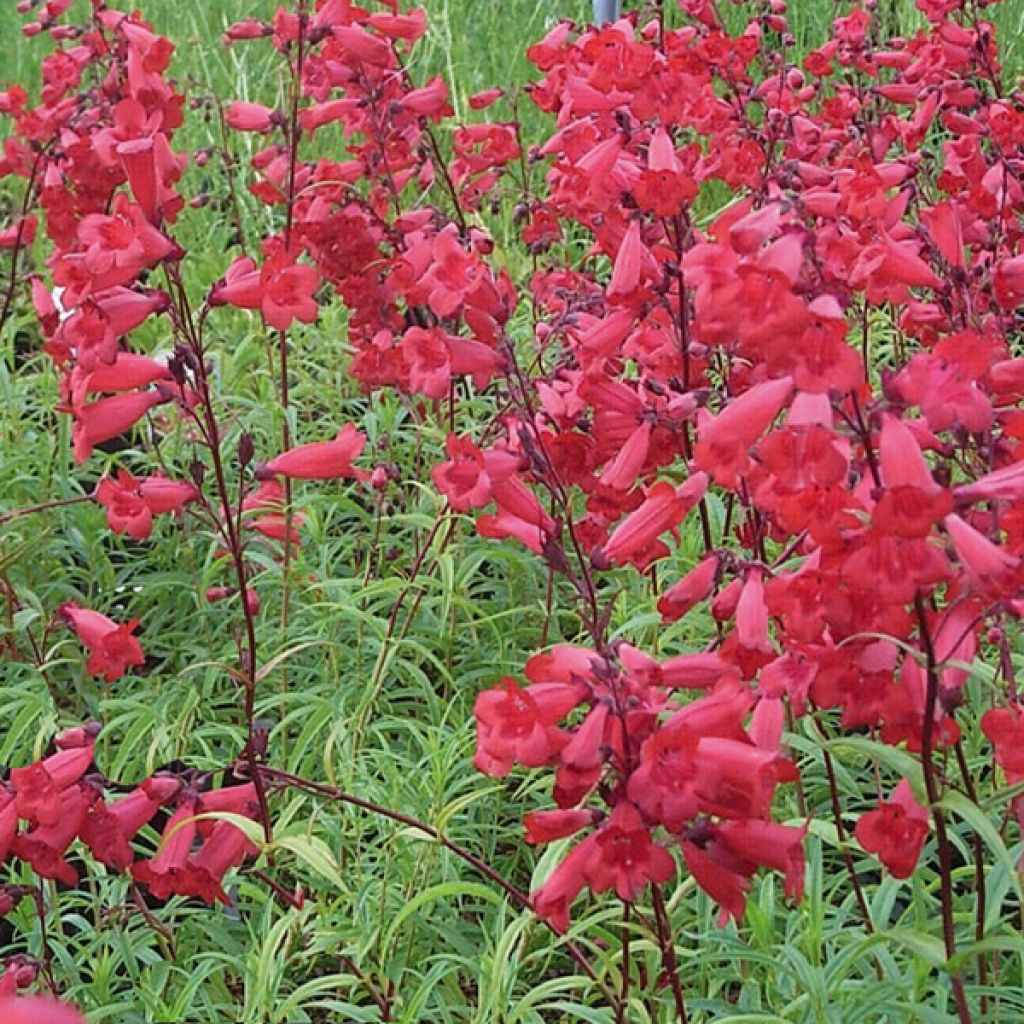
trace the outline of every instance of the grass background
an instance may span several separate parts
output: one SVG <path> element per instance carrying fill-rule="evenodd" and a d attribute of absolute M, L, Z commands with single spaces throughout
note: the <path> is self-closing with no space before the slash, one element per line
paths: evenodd
<path fill-rule="evenodd" d="M 160 935 L 132 908 L 124 880 L 98 871 L 56 899 L 49 937 L 57 977 L 95 1023 L 380 1021 L 367 989 L 394 987 L 394 1021 L 499 1024 L 612 1020 L 551 936 L 433 842 L 357 811 L 290 794 L 275 801 L 277 834 L 288 839 L 271 871 L 284 885 L 302 884 L 310 894 L 302 910 L 281 908 L 257 878 L 235 874 L 235 908 L 204 910 L 177 901 L 157 912 L 170 931 Z M 490 781 L 472 770 L 472 702 L 479 689 L 520 668 L 542 640 L 546 580 L 536 561 L 515 545 L 478 540 L 468 520 L 448 516 L 430 490 L 408 484 L 377 501 L 352 488 L 330 484 L 296 488 L 307 515 L 289 627 L 282 627 L 278 565 L 269 546 L 261 552 L 260 661 L 272 666 L 261 688 L 257 713 L 271 723 L 271 761 L 427 820 L 497 865 L 523 889 L 545 876 L 566 844 L 536 854 L 520 842 L 522 813 L 548 803 L 543 772 Z M 176 759 L 214 770 L 242 749 L 240 694 L 229 676 L 237 657 L 233 610 L 204 603 L 200 595 L 226 578 L 211 540 L 164 519 L 148 545 L 110 535 L 100 509 L 86 504 L 0 526 L 0 574 L 19 599 L 0 608 L 0 637 L 27 653 L 31 637 L 45 654 L 45 672 L 25 660 L 0 660 L 0 763 L 24 764 L 40 753 L 56 727 L 94 716 L 104 724 L 98 759 L 112 777 L 135 780 Z M 805 804 L 816 817 L 808 842 L 808 897 L 798 909 L 787 908 L 775 877 L 755 881 L 744 926 L 717 927 L 715 907 L 686 879 L 674 890 L 670 904 L 693 1022 L 845 1024 L 948 1021 L 933 876 L 920 870 L 911 881 L 879 880 L 874 860 L 854 852 L 867 886 L 876 938 L 860 925 L 829 821 L 820 739 L 809 721 L 791 738 L 805 776 Z M 67 419 L 52 412 L 58 389 L 26 310 L 0 336 L 0 510 L 88 493 L 108 463 L 144 465 L 157 438 L 173 472 L 183 475 L 192 449 L 179 427 L 154 418 L 133 451 L 77 467 L 70 460 Z M 370 435 L 375 460 L 396 462 L 406 480 L 438 451 L 447 427 L 393 396 L 362 397 L 347 378 L 344 317 L 328 308 L 316 326 L 295 332 L 292 432 L 301 440 L 319 439 L 352 418 Z M 585 15 L 590 0 L 425 0 L 431 26 L 414 74 L 445 73 L 458 108 L 480 87 L 527 80 L 523 50 L 559 17 Z M 222 48 L 216 40 L 230 20 L 273 13 L 274 4 L 223 0 L 179 4 L 149 0 L 142 9 L 178 46 L 174 72 L 191 92 L 274 102 L 284 85 L 278 58 L 264 45 Z M 254 434 L 260 458 L 274 453 L 279 430 L 270 342 L 251 315 L 221 310 L 214 321 L 222 412 L 233 442 L 244 428 Z M 144 669 L 109 686 L 87 676 L 74 638 L 47 625 L 56 605 L 70 598 L 141 623 L 148 660 Z M 1024 1020 L 1020 941 L 1008 921 L 1018 883 L 1011 866 L 1020 849 L 1001 847 L 988 880 L 989 929 L 1002 959 L 983 1021 Z M 189 172 L 189 191 L 210 191 L 213 206 L 183 217 L 191 286 L 200 291 L 221 274 L 233 253 L 224 179 L 212 164 Z M 636 645 L 668 654 L 701 645 L 711 626 L 698 617 L 661 629 L 650 592 L 635 590 L 618 603 L 614 628 Z M 573 933 L 615 985 L 618 972 L 618 906 L 580 904 Z M 25 79 L 37 68 L 43 44 L 23 41 L 11 16 L 0 19 L 0 79 Z M 837 751 L 839 779 L 851 813 L 868 806 L 875 785 L 871 760 L 850 747 Z M 823 41 L 834 7 L 822 0 L 793 2 L 792 24 L 804 48 Z M 1013 0 L 995 8 L 1011 76 L 1022 68 L 1024 2 Z M 0 954 L 42 950 L 39 925 L 24 906 L 13 915 Z M 191 149 L 217 140 L 216 120 L 200 108 L 179 139 Z M 669 1020 L 667 995 L 650 986 L 650 998 L 633 1000 L 631 1021 Z M 631 946 L 650 979 L 658 977 L 658 953 L 641 916 Z M 887 23 L 905 33 L 921 22 L 910 0 L 879 4 Z M 659 576 L 673 579 L 695 564 L 698 540 L 687 536 Z M 965 847 L 958 921 L 967 936 L 973 912 Z M 167 351 L 167 331 L 156 321 L 136 334 L 145 351 Z M 244 203 L 249 242 L 272 227 L 264 209 Z M 575 640 L 578 622 L 564 614 L 553 621 L 547 640 Z M 782 819 L 803 821 L 792 792 L 783 797 Z M 409 570 L 425 545 L 424 572 L 410 583 Z M 968 750 L 982 759 L 980 737 L 968 736 Z M 978 697 L 990 681 L 972 679 Z"/>

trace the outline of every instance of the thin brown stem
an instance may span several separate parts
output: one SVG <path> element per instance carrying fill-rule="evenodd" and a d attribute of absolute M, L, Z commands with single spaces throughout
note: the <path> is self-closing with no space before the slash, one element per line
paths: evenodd
<path fill-rule="evenodd" d="M 937 659 L 929 626 L 924 598 L 919 591 L 915 596 L 915 605 L 920 637 L 926 659 L 926 692 L 921 741 L 922 745 L 921 755 L 925 787 L 935 826 L 940 872 L 940 895 L 943 937 L 947 961 L 956 954 L 955 927 L 953 913 L 952 868 L 952 851 L 947 832 L 945 818 L 939 804 L 941 797 L 933 759 L 935 713 L 937 709 L 939 683 Z M 962 979 L 951 973 L 950 978 L 960 1024 L 973 1024 Z"/>
<path fill-rule="evenodd" d="M 325 798 L 358 807 L 421 832 L 433 839 L 500 888 L 517 904 L 532 911 L 534 906 L 528 894 L 519 889 L 483 860 L 424 821 L 330 785 L 318 783 L 270 766 L 259 765 L 256 772 L 269 779 L 300 788 Z M 582 950 L 573 943 L 567 941 L 564 948 L 586 975 L 600 987 L 610 1006 L 618 1012 L 619 1000 L 589 962 Z M 548 922 L 543 921 L 550 930 L 556 931 Z"/>
<path fill-rule="evenodd" d="M 672 992 L 678 1024 L 688 1024 L 688 1019 L 670 922 L 660 885 L 652 885 L 652 898 L 656 921 L 659 946 L 661 951 L 663 967 Z"/>

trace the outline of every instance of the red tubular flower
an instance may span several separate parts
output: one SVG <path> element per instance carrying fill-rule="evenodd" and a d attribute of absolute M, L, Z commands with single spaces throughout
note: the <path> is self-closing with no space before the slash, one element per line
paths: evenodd
<path fill-rule="evenodd" d="M 650 488 L 643 503 L 617 526 L 600 552 L 595 553 L 596 562 L 606 561 L 614 565 L 632 564 L 642 571 L 654 561 L 668 554 L 670 550 L 659 538 L 665 533 L 678 527 L 689 511 L 701 499 L 709 481 L 704 473 L 697 473 L 677 488 L 665 482 L 656 483 Z"/>
<path fill-rule="evenodd" d="M 627 801 L 621 801 L 616 805 L 609 818 L 595 834 L 583 867 L 584 877 L 594 892 L 603 892 L 613 888 L 621 900 L 633 901 L 642 893 L 648 883 L 661 884 L 670 880 L 675 873 L 675 862 L 667 850 L 651 840 L 650 830 L 644 825 L 635 807 Z"/>
<path fill-rule="evenodd" d="M 287 331 L 293 320 L 312 324 L 318 316 L 318 306 L 313 296 L 320 284 L 320 276 L 314 268 L 303 264 L 292 264 L 282 261 L 268 260 L 261 278 L 261 307 L 266 323 L 280 331 Z"/>
<path fill-rule="evenodd" d="M 561 809 L 532 812 L 525 816 L 524 821 L 526 828 L 526 841 L 531 844 L 542 844 L 574 835 L 583 829 L 600 821 L 603 816 L 602 812 L 592 809 Z"/>
<path fill-rule="evenodd" d="M 618 250 L 615 260 L 612 274 L 606 293 L 609 299 L 630 299 L 643 285 L 651 285 L 661 279 L 661 268 L 642 238 L 640 220 L 633 220 L 627 229 Z"/>
<path fill-rule="evenodd" d="M 691 842 L 683 842 L 680 847 L 687 867 L 701 888 L 722 908 L 718 924 L 723 925 L 730 916 L 739 923 L 745 912 L 745 899 L 750 887 L 749 876 L 737 871 L 730 865 L 723 864 L 712 855 Z"/>
<path fill-rule="evenodd" d="M 101 799 L 92 805 L 80 830 L 80 836 L 99 862 L 119 871 L 128 870 L 134 857 L 129 843 L 139 830 L 152 819 L 159 809 L 170 801 L 181 790 L 181 782 L 173 776 L 158 776 L 146 780 L 136 789 L 111 805 L 105 805 Z"/>
<path fill-rule="evenodd" d="M 149 222 L 143 209 L 122 193 L 115 196 L 111 215 L 89 214 L 79 222 L 77 234 L 84 248 L 84 252 L 65 255 L 55 266 L 54 275 L 56 283 L 69 286 L 68 302 L 76 303 L 85 295 L 132 282 L 141 272 L 165 259 L 175 251 L 173 243 Z"/>
<path fill-rule="evenodd" d="M 131 866 L 131 873 L 136 882 L 146 886 L 155 898 L 163 900 L 180 891 L 187 883 L 187 866 L 192 845 L 196 835 L 196 822 L 193 820 L 198 810 L 195 798 L 184 801 L 167 821 L 157 854 L 151 860 L 135 861 Z"/>
<path fill-rule="evenodd" d="M 582 687 L 558 683 L 542 683 L 523 688 L 512 677 L 504 677 L 499 686 L 478 694 L 474 709 L 477 726 L 477 748 L 474 763 L 480 771 L 499 778 L 507 775 L 515 763 L 534 767 L 550 763 L 566 744 L 568 737 L 557 725 L 580 703 L 584 695 Z"/>
<path fill-rule="evenodd" d="M 225 820 L 217 823 L 198 851 L 188 860 L 186 876 L 178 892 L 183 895 L 193 895 L 203 900 L 209 906 L 218 900 L 226 905 L 231 902 L 222 887 L 223 876 L 229 868 L 239 866 L 246 858 L 256 854 L 259 850 L 240 829 Z"/>
<path fill-rule="evenodd" d="M 111 396 L 73 409 L 75 420 L 72 433 L 74 455 L 77 462 L 82 465 L 89 457 L 95 446 L 118 436 L 127 431 L 153 407 L 167 400 L 159 391 L 143 391 Z"/>
<path fill-rule="evenodd" d="M 961 504 L 971 504 L 979 501 L 1006 500 L 1012 501 L 1024 499 L 1024 461 L 1019 461 L 981 477 L 973 483 L 957 487 L 954 491 L 955 500 Z"/>
<path fill-rule="evenodd" d="M 701 561 L 698 565 L 660 597 L 657 606 L 664 624 L 676 621 L 685 616 L 694 607 L 709 596 L 712 592 L 719 568 L 719 557 L 713 553 Z"/>
<path fill-rule="evenodd" d="M 138 490 L 137 481 L 126 470 L 120 469 L 116 479 L 104 477 L 97 486 L 95 493 L 95 500 L 106 509 L 108 524 L 113 532 L 125 534 L 136 540 L 146 540 L 152 533 L 152 511 L 142 498 Z"/>
<path fill-rule="evenodd" d="M 60 803 L 62 792 L 77 782 L 85 774 L 93 760 L 93 745 L 91 737 L 85 744 L 60 750 L 41 761 L 25 767 L 12 769 L 10 782 L 14 795 L 14 807 L 18 816 L 39 825 L 50 826 L 57 824 L 61 814 Z"/>
<path fill-rule="evenodd" d="M 432 478 L 439 491 L 445 495 L 450 506 L 457 511 L 466 512 L 471 508 L 484 506 L 492 499 L 492 483 L 510 477 L 516 470 L 519 460 L 514 454 L 500 451 L 483 452 L 467 438 L 460 438 L 450 433 L 446 442 L 446 450 L 449 456 L 448 460 L 432 469 Z"/>
<path fill-rule="evenodd" d="M 929 830 L 929 812 L 915 800 L 909 780 L 903 779 L 893 792 L 889 800 L 881 803 L 877 809 L 861 816 L 855 828 L 856 838 L 864 849 L 875 854 L 896 878 L 908 878 L 916 865 Z"/>
<path fill-rule="evenodd" d="M 94 498 L 106 509 L 108 526 L 116 533 L 124 533 L 136 540 L 145 540 L 152 534 L 152 515 L 182 511 L 186 505 L 198 497 L 197 489 L 191 484 L 172 481 L 160 475 L 139 480 L 121 468 L 116 478 L 104 477 L 97 486 Z"/>
<path fill-rule="evenodd" d="M 281 475 L 296 479 L 325 480 L 343 478 L 354 478 L 361 481 L 368 479 L 368 473 L 353 466 L 352 462 L 361 454 L 366 444 L 366 437 L 351 424 L 345 424 L 333 441 L 313 442 L 291 449 L 272 460 L 260 471 L 265 476 Z"/>
<path fill-rule="evenodd" d="M 155 382 L 169 379 L 171 375 L 166 366 L 147 357 L 124 351 L 119 351 L 114 362 L 109 364 L 99 363 L 88 371 L 80 363 L 72 372 L 69 379 L 72 405 L 81 405 L 87 395 L 99 393 L 118 393 L 137 390 Z"/>
<path fill-rule="evenodd" d="M 61 791 L 57 819 L 52 825 L 41 825 L 30 831 L 15 837 L 10 848 L 14 856 L 29 863 L 35 872 L 42 877 L 58 880 L 68 885 L 75 885 L 78 880 L 78 873 L 64 858 L 65 853 L 78 834 L 85 817 L 87 809 L 94 795 L 81 786 L 75 785 Z"/>
<path fill-rule="evenodd" d="M 262 104 L 240 101 L 234 101 L 228 107 L 225 113 L 225 119 L 228 125 L 236 130 L 266 133 L 272 130 L 275 122 L 275 112 L 270 108 Z"/>
<path fill-rule="evenodd" d="M 59 607 L 59 612 L 70 624 L 90 654 L 86 667 L 91 674 L 103 676 L 107 682 L 112 682 L 122 677 L 130 666 L 144 665 L 145 655 L 137 639 L 132 635 L 138 625 L 138 619 L 119 624 L 98 612 L 82 608 L 73 602 L 67 602 Z"/>
<path fill-rule="evenodd" d="M 591 835 L 575 846 L 558 865 L 542 886 L 530 896 L 536 915 L 548 923 L 557 933 L 564 934 L 569 928 L 569 907 L 586 885 L 584 868 L 590 857 L 597 837 Z"/>
<path fill-rule="evenodd" d="M 768 867 L 783 873 L 786 897 L 797 904 L 803 899 L 805 866 L 804 843 L 807 829 L 790 827 L 759 819 L 724 821 L 714 827 L 714 844 L 723 846 L 730 855 L 748 863 L 750 875 L 759 866 Z"/>
<path fill-rule="evenodd" d="M 1008 781 L 1012 784 L 1024 780 L 1024 717 L 1017 708 L 994 708 L 985 712 L 981 719 L 982 730 L 993 745 L 996 761 L 1006 773 Z"/>
<path fill-rule="evenodd" d="M 720 485 L 732 489 L 737 489 L 740 476 L 750 468 L 749 449 L 771 424 L 790 396 L 794 385 L 790 377 L 782 377 L 752 387 L 727 405 L 716 417 L 710 417 L 703 409 L 698 421 L 698 440 L 694 450 L 694 462 Z"/>
<path fill-rule="evenodd" d="M 1021 563 L 1019 558 L 1010 554 L 984 536 L 957 515 L 952 514 L 945 517 L 943 523 L 951 539 L 958 558 L 973 589 L 989 595 L 1007 597 L 1013 596 L 1019 588 Z"/>

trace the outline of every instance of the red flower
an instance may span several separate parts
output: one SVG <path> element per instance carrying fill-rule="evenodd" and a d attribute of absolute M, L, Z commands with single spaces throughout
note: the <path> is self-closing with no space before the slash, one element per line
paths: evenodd
<path fill-rule="evenodd" d="M 122 468 L 116 478 L 104 477 L 97 486 L 95 494 L 96 500 L 106 508 L 108 525 L 116 533 L 123 533 L 137 540 L 147 539 L 152 533 L 152 515 L 169 512 L 179 512 L 190 502 L 199 497 L 196 489 L 192 484 L 176 482 L 160 476 L 138 480 Z"/>
<path fill-rule="evenodd" d="M 82 608 L 73 602 L 67 602 L 59 607 L 59 613 L 66 618 L 90 654 L 86 668 L 92 675 L 103 675 L 107 682 L 112 682 L 122 677 L 130 666 L 144 665 L 145 657 L 140 644 L 133 634 L 138 625 L 138 619 L 119 624 L 98 612 Z"/>
<path fill-rule="evenodd" d="M 187 864 L 196 832 L 195 816 L 198 812 L 196 799 L 192 798 L 183 802 L 169 819 L 165 827 L 157 854 L 151 860 L 135 861 L 131 866 L 131 873 L 136 882 L 145 885 L 157 899 L 165 900 L 187 886 Z"/>
<path fill-rule="evenodd" d="M 352 465 L 353 460 L 361 454 L 366 444 L 366 437 L 351 424 L 345 424 L 334 440 L 309 443 L 289 450 L 270 461 L 261 471 L 261 475 L 282 475 L 297 479 L 328 480 L 348 477 L 360 480 L 368 479 L 368 474 Z"/>
<path fill-rule="evenodd" d="M 689 511 L 703 497 L 708 481 L 705 473 L 697 473 L 677 488 L 665 482 L 655 483 L 649 490 L 643 503 L 617 526 L 601 550 L 595 554 L 596 564 L 604 560 L 615 565 L 632 564 L 642 571 L 654 561 L 668 554 L 670 549 L 659 539 L 663 534 L 678 527 Z"/>
<path fill-rule="evenodd" d="M 526 826 L 526 841 L 531 844 L 542 844 L 574 835 L 584 828 L 597 823 L 603 817 L 602 812 L 591 809 L 561 809 L 532 812 L 526 815 L 524 822 Z"/>
<path fill-rule="evenodd" d="M 80 836 L 97 860 L 116 870 L 123 871 L 129 868 L 133 859 L 130 842 L 139 830 L 152 819 L 159 809 L 171 800 L 181 789 L 181 782 L 175 777 L 158 775 L 146 780 L 136 789 L 110 806 L 99 800 L 93 804 L 80 830 Z"/>
<path fill-rule="evenodd" d="M 167 400 L 159 391 L 143 391 L 116 395 L 74 408 L 74 424 L 72 432 L 74 455 L 78 464 L 85 463 L 95 446 L 125 433 L 153 407 Z"/>
<path fill-rule="evenodd" d="M 915 800 L 909 781 L 905 779 L 899 783 L 888 801 L 881 803 L 877 809 L 864 815 L 858 820 L 855 830 L 857 840 L 865 850 L 877 854 L 882 862 L 896 878 L 908 878 L 916 865 L 924 842 L 929 832 L 929 812 Z"/>
<path fill-rule="evenodd" d="M 621 801 L 615 807 L 606 823 L 594 835 L 588 858 L 583 867 L 584 876 L 592 889 L 598 893 L 613 889 L 621 900 L 634 901 L 649 883 L 662 884 L 671 879 L 675 872 L 675 862 L 667 850 L 651 840 L 650 830 L 644 825 L 635 807 L 627 801 Z"/>
<path fill-rule="evenodd" d="M 78 834 L 84 820 L 87 809 L 94 796 L 82 786 L 74 785 L 60 792 L 57 817 L 54 823 L 47 825 L 41 824 L 29 832 L 16 836 L 11 844 L 11 853 L 30 864 L 33 870 L 42 877 L 61 881 L 68 885 L 75 885 L 78 880 L 78 873 L 64 858 L 65 853 Z"/>
<path fill-rule="evenodd" d="M 210 906 L 217 900 L 225 904 L 231 903 L 222 886 L 223 876 L 229 868 L 240 865 L 246 858 L 256 854 L 258 849 L 239 828 L 224 820 L 216 824 L 198 851 L 189 859 L 184 883 L 178 890 L 179 894 L 197 896 Z"/>
<path fill-rule="evenodd" d="M 730 403 L 717 416 L 712 417 L 703 411 L 698 422 L 698 442 L 694 449 L 694 460 L 697 466 L 706 472 L 721 486 L 736 490 L 741 475 L 747 472 L 750 466 L 749 449 L 773 421 L 791 394 L 793 385 L 789 376 L 754 386 Z"/>
<path fill-rule="evenodd" d="M 240 101 L 234 101 L 228 107 L 225 113 L 225 119 L 228 125 L 237 130 L 264 133 L 271 131 L 275 122 L 275 114 L 272 109 L 262 104 Z"/>
<path fill-rule="evenodd" d="M 56 825 L 60 817 L 60 802 L 62 792 L 77 782 L 86 772 L 93 760 L 93 744 L 91 736 L 84 743 L 60 750 L 41 761 L 25 767 L 12 769 L 10 781 L 14 794 L 14 806 L 18 816 L 36 824 L 46 826 Z"/>
<path fill-rule="evenodd" d="M 658 602 L 658 610 L 665 624 L 676 621 L 684 616 L 694 607 L 709 596 L 714 586 L 719 567 L 719 557 L 713 554 L 704 559 L 691 571 L 662 595 Z"/>
<path fill-rule="evenodd" d="M 286 256 L 269 257 L 262 270 L 258 270 L 253 260 L 242 256 L 229 267 L 224 279 L 211 290 L 210 301 L 213 305 L 229 304 L 244 309 L 259 309 L 268 324 L 280 331 L 288 330 L 293 320 L 311 324 L 317 318 L 318 308 L 313 296 L 320 284 L 320 276 L 313 267 L 288 261 Z"/>
<path fill-rule="evenodd" d="M 492 498 L 493 482 L 508 478 L 517 470 L 519 458 L 510 452 L 494 451 L 483 452 L 468 439 L 450 434 L 446 442 L 446 450 L 449 456 L 447 461 L 433 468 L 432 477 L 439 491 L 445 495 L 450 506 L 457 511 L 465 512 L 472 508 L 486 505 Z"/>

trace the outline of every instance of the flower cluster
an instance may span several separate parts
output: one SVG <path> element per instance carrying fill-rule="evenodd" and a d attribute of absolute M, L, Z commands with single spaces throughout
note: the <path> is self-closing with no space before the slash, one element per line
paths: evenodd
<path fill-rule="evenodd" d="M 128 871 L 159 900 L 175 895 L 200 899 L 208 903 L 229 901 L 220 884 L 226 871 L 258 852 L 244 832 L 228 820 L 218 820 L 215 815 L 227 813 L 254 818 L 259 815 L 254 786 L 250 783 L 204 792 L 194 783 L 167 773 L 155 774 L 127 793 L 111 798 L 112 784 L 94 769 L 94 745 L 99 729 L 91 726 L 66 730 L 55 738 L 56 752 L 25 767 L 14 768 L 0 793 L 0 859 L 14 858 L 29 865 L 37 876 L 75 886 L 79 873 L 67 856 L 76 840 L 87 848 L 94 860 L 114 872 Z M 156 855 L 140 857 L 131 845 L 141 830 L 159 814 L 167 820 Z"/>
<path fill-rule="evenodd" d="M 733 33 L 714 0 L 680 0 L 681 24 L 637 12 L 596 28 L 560 22 L 528 50 L 536 81 L 472 96 L 470 123 L 458 125 L 444 80 L 414 81 L 415 48 L 427 29 L 423 9 L 332 0 L 281 6 L 270 21 L 244 20 L 226 29 L 226 46 L 269 40 L 289 70 L 282 109 L 246 100 L 225 104 L 224 125 L 259 137 L 249 189 L 275 227 L 191 302 L 174 233 L 187 157 L 172 148 L 185 103 L 166 75 L 174 47 L 142 21 L 95 0 L 87 30 L 60 24 L 67 4 L 51 3 L 27 31 L 55 39 L 38 105 L 17 85 L 0 94 L 0 112 L 13 119 L 0 173 L 26 179 L 30 203 L 0 241 L 17 258 L 43 228 L 49 275 L 26 278 L 60 387 L 77 462 L 172 403 L 199 455 L 185 478 L 121 468 L 94 489 L 112 531 L 146 541 L 156 516 L 172 514 L 210 532 L 229 580 L 206 591 L 208 601 L 237 597 L 245 627 L 239 650 L 249 769 L 264 757 L 254 726 L 259 595 L 253 586 L 248 545 L 263 537 L 280 557 L 287 613 L 288 571 L 304 525 L 293 482 L 346 480 L 384 490 L 395 474 L 360 466 L 369 439 L 354 423 L 294 445 L 288 381 L 289 337 L 335 299 L 346 309 L 350 376 L 366 394 L 394 389 L 446 445 L 429 476 L 451 514 L 473 515 L 478 535 L 523 546 L 537 558 L 577 634 L 544 650 L 476 697 L 476 768 L 498 778 L 518 767 L 550 769 L 553 806 L 526 815 L 527 842 L 573 841 L 531 902 L 539 917 L 561 932 L 584 889 L 632 902 L 652 894 L 663 955 L 670 960 L 660 889 L 684 867 L 729 918 L 740 919 L 756 871 L 780 871 L 788 898 L 802 898 L 806 825 L 779 822 L 777 788 L 799 780 L 786 731 L 809 715 L 816 735 L 853 729 L 914 756 L 921 770 L 899 780 L 858 820 L 853 836 L 898 879 L 911 876 L 930 836 L 936 839 L 947 960 L 954 956 L 949 849 L 941 803 L 952 776 L 976 796 L 960 735 L 976 716 L 1009 783 L 1022 780 L 1020 709 L 1008 639 L 1024 614 L 1024 242 L 1024 94 L 1006 89 L 982 0 L 917 0 L 926 23 L 909 37 L 884 40 L 868 4 L 837 12 L 827 41 L 796 64 L 785 2 L 763 4 Z M 90 769 L 92 734 L 66 733 L 56 755 L 11 775 L 0 812 L 0 847 L 48 878 L 75 880 L 64 854 L 75 838 L 153 892 L 223 900 L 222 874 L 255 851 L 241 829 L 196 815 L 231 811 L 272 827 L 261 770 L 246 785 L 205 793 L 181 779 L 156 776 L 109 806 Z M 206 323 L 227 307 L 251 312 L 278 347 L 282 450 L 263 462 L 246 434 L 228 461 Z M 122 625 L 70 601 L 59 609 L 89 651 L 87 670 L 112 682 L 144 661 L 133 621 Z M 618 605 L 639 595 L 658 609 L 658 639 L 613 632 Z M 164 316 L 175 345 L 165 359 L 130 348 L 132 331 Z M 966 700 L 972 661 L 995 652 L 1000 666 L 982 708 Z M 129 843 L 143 824 L 168 810 L 165 839 L 153 859 L 137 860 Z M 527 99 L 549 131 L 527 141 L 521 112 Z M 506 245 L 486 215 L 510 204 Z M 829 759 L 836 832 L 846 832 Z"/>

